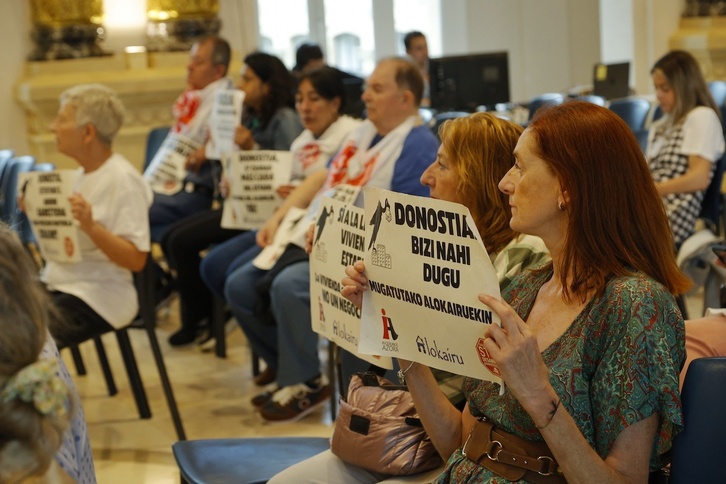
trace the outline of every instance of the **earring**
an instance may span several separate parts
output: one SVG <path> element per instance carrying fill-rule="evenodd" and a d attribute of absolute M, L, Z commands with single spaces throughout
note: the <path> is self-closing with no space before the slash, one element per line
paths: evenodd
<path fill-rule="evenodd" d="M 561 200 L 558 205 L 559 210 L 561 211 L 565 211 L 565 207 L 563 202 Z"/>

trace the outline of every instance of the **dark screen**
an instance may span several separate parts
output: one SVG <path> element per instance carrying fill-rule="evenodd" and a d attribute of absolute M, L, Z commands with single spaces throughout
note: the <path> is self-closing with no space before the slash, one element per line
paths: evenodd
<path fill-rule="evenodd" d="M 439 111 L 475 111 L 478 106 L 485 106 L 491 108 L 498 103 L 510 102 L 509 85 L 508 58 L 507 52 L 487 53 L 429 59 L 430 92 L 431 107 Z"/>
<path fill-rule="evenodd" d="M 593 69 L 593 94 L 600 96 L 608 100 L 626 97 L 629 95 L 629 78 L 630 62 L 610 64 L 596 64 Z"/>

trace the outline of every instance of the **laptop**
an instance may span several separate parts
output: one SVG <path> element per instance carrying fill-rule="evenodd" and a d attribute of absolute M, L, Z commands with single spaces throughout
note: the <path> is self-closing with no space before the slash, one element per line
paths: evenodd
<path fill-rule="evenodd" d="M 606 64 L 595 64 L 593 70 L 593 94 L 603 97 L 608 100 L 627 97 L 629 94 L 629 80 L 630 62 L 622 62 L 624 63 Z"/>

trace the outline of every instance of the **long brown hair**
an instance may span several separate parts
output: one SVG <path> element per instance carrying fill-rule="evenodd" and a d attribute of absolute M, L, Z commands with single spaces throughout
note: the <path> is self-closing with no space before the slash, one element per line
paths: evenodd
<path fill-rule="evenodd" d="M 447 120 L 439 130 L 439 135 L 448 158 L 459 176 L 458 192 L 463 204 L 468 207 L 489 253 L 497 253 L 519 234 L 510 228 L 511 210 L 507 196 L 498 189 L 498 183 L 511 167 L 514 161 L 513 151 L 523 130 L 520 126 L 488 113 L 476 113 L 469 116 Z"/>
<path fill-rule="evenodd" d="M 674 91 L 676 104 L 671 117 L 671 123 L 677 123 L 696 107 L 703 106 L 713 109 L 716 114 L 721 117 L 720 109 L 716 105 L 705 81 L 698 63 L 690 53 L 680 50 L 674 50 L 661 57 L 652 68 L 651 75 L 657 70 L 661 71 Z"/>
<path fill-rule="evenodd" d="M 534 136 L 536 154 L 546 162 L 558 179 L 562 189 L 570 195 L 567 207 L 568 227 L 563 249 L 560 276 L 565 298 L 577 297 L 584 301 L 590 289 L 601 294 L 609 277 L 641 271 L 662 284 L 673 294 L 681 293 L 691 284 L 676 265 L 673 239 L 665 210 L 637 141 L 624 121 L 611 111 L 591 103 L 571 101 L 561 105 L 538 111 L 528 128 Z M 568 288 L 568 277 L 572 278 Z"/>
<path fill-rule="evenodd" d="M 0 224 L 0 388 L 4 388 L 12 377 L 24 368 L 36 362 L 46 340 L 49 315 L 51 304 L 47 295 L 37 278 L 37 268 L 13 232 L 5 224 Z M 42 415 L 33 404 L 18 398 L 13 398 L 0 402 L 0 482 L 16 482 L 19 477 L 40 476 L 47 470 L 56 451 L 61 445 L 63 433 L 68 425 L 69 417 Z"/>

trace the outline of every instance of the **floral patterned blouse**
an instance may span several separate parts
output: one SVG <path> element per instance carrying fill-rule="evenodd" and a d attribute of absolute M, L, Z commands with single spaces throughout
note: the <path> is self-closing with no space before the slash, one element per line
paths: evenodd
<path fill-rule="evenodd" d="M 651 471 L 663 465 L 662 456 L 670 447 L 673 436 L 681 430 L 683 424 L 678 386 L 678 376 L 685 360 L 684 323 L 674 299 L 663 286 L 644 275 L 637 273 L 631 276 L 616 277 L 609 281 L 602 295 L 592 299 L 564 333 L 541 354 L 549 370 L 550 382 L 561 399 L 561 404 L 573 418 L 589 443 L 602 458 L 606 457 L 621 430 L 656 413 L 660 414 L 660 422 L 652 452 Z M 503 395 L 499 396 L 499 385 L 467 377 L 463 386 L 473 416 L 484 416 L 502 429 L 531 440 L 544 440 L 530 417 L 506 387 Z M 502 295 L 526 322 L 541 286 L 552 277 L 551 269 L 537 272 L 527 271 L 514 280 Z M 450 458 L 444 471 L 437 481 L 456 483 L 470 482 L 503 483 L 509 482 L 485 468 L 466 459 L 459 448 Z"/>

